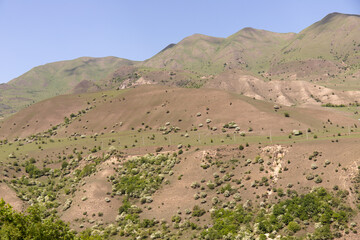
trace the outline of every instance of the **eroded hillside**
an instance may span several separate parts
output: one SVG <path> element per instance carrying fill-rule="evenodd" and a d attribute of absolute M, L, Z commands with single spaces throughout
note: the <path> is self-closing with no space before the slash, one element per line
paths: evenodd
<path fill-rule="evenodd" d="M 357 214 L 359 181 L 359 135 L 357 115 L 358 106 L 340 107 L 286 107 L 220 90 L 179 88 L 150 85 L 121 90 L 93 93 L 76 94 L 58 97 L 37 103 L 7 119 L 1 126 L 0 165 L 1 197 L 20 211 L 29 207 L 39 206 L 45 216 L 53 214 L 69 224 L 74 238 L 131 239 L 141 236 L 145 238 L 202 239 L 245 239 L 249 237 L 264 239 L 275 239 L 284 236 L 300 239 L 308 235 L 311 239 L 324 238 L 356 239 L 359 219 Z"/>

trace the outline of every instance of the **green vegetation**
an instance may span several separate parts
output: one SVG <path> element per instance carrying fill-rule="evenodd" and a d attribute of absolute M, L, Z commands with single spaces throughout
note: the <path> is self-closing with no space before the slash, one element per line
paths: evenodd
<path fill-rule="evenodd" d="M 96 89 L 103 84 L 100 80 L 112 73 L 121 66 L 128 65 L 132 65 L 132 61 L 114 57 L 96 58 L 84 57 L 66 61 L 55 62 L 36 67 L 15 79 L 10 82 L 11 87 L 2 91 L 3 95 L 3 99 L 2 100 L 3 106 L 0 106 L 0 116 L 6 116 L 27 106 L 45 99 L 64 94 L 72 91 L 73 87 L 85 79 L 90 79 L 94 81 L 88 85 Z"/>
<path fill-rule="evenodd" d="M 10 239 L 14 240 L 29 239 L 62 239 L 66 240 L 75 239 L 75 235 L 71 232 L 69 226 L 58 218 L 56 215 L 49 215 L 49 213 L 44 212 L 39 205 L 35 205 L 28 208 L 26 214 L 19 213 L 13 210 L 11 206 L 5 203 L 5 201 L 1 199 L 0 202 L 0 239 Z"/>
<path fill-rule="evenodd" d="M 315 225 L 315 230 L 310 239 L 332 239 L 336 236 L 341 235 L 341 229 L 348 228 L 349 219 L 354 212 L 340 200 L 328 192 L 323 188 L 319 188 L 312 192 L 301 196 L 296 195 L 289 199 L 280 201 L 279 203 L 259 209 L 255 208 L 245 208 L 239 204 L 234 210 L 219 208 L 212 215 L 214 225 L 202 232 L 202 237 L 208 239 L 223 239 L 225 235 L 230 239 L 235 239 L 236 236 L 243 237 L 248 234 L 263 234 L 267 233 L 272 234 L 275 232 L 284 236 L 290 236 L 311 224 Z"/>
<path fill-rule="evenodd" d="M 329 103 L 324 104 L 320 105 L 323 107 L 348 107 L 344 104 L 338 104 L 340 105 Z"/>
<path fill-rule="evenodd" d="M 112 182 L 114 186 L 113 191 L 122 194 L 126 194 L 134 198 L 139 198 L 144 196 L 153 194 L 160 186 L 164 179 L 166 174 L 169 174 L 170 171 L 174 166 L 176 162 L 176 158 L 173 156 L 160 154 L 156 156 L 148 154 L 148 155 L 140 157 L 135 158 L 131 160 L 126 161 L 118 171 L 119 175 L 115 176 L 114 177 Z"/>
<path fill-rule="evenodd" d="M 25 172 L 29 174 L 30 178 L 36 178 L 40 177 L 44 175 L 51 170 L 49 169 L 51 168 L 44 168 L 41 170 L 38 168 L 33 164 L 29 162 L 26 162 L 25 167 Z"/>
<path fill-rule="evenodd" d="M 309 117 L 308 112 L 297 107 L 298 101 L 291 107 L 279 106 L 235 94 L 223 101 L 217 90 L 213 97 L 205 96 L 205 100 L 195 101 L 198 107 L 182 103 L 181 98 L 167 96 L 192 92 L 197 96 L 206 90 L 189 90 L 149 86 L 157 91 L 156 98 L 146 98 L 142 89 L 130 90 L 126 96 L 118 90 L 62 96 L 57 99 L 63 104 L 70 103 L 76 109 L 61 108 L 62 115 L 56 114 L 56 124 L 44 125 L 43 117 L 33 117 L 33 111 L 26 116 L 31 122 L 15 117 L 13 121 L 5 120 L 1 127 L 12 134 L 0 141 L 0 183 L 28 205 L 32 207 L 18 219 L 32 215 L 32 208 L 38 208 L 41 214 L 37 221 L 47 226 L 59 220 L 57 214 L 67 220 L 70 213 L 75 215 L 70 221 L 80 233 L 71 232 L 65 223 L 58 224 L 74 238 L 116 239 L 120 238 L 141 239 L 277 239 L 332 239 L 359 230 L 354 222 L 349 222 L 354 212 L 345 204 L 353 202 L 360 210 L 360 176 L 356 176 L 343 191 L 334 186 L 335 195 L 318 186 L 333 188 L 334 177 L 355 175 L 351 156 L 344 159 L 340 153 L 328 154 L 323 144 L 331 144 L 335 153 L 342 145 L 336 143 L 360 138 L 356 120 L 351 124 L 344 115 L 329 116 L 327 121 L 316 114 Z M 312 99 L 320 103 L 322 98 L 316 94 L 318 83 L 332 82 L 340 85 L 344 71 L 349 81 L 360 66 L 351 66 L 352 56 L 336 56 L 352 69 L 339 69 L 341 74 L 331 72 L 326 76 L 311 67 L 327 63 L 332 56 L 317 56 L 318 61 L 300 49 L 291 47 L 292 34 L 276 34 L 250 29 L 245 29 L 226 39 L 216 39 L 200 35 L 196 35 L 173 47 L 172 61 L 162 61 L 170 55 L 161 53 L 144 63 L 126 67 L 124 74 L 121 69 L 102 82 L 94 72 L 95 88 L 106 82 L 106 88 L 121 88 L 125 80 L 131 84 L 140 79 L 157 83 L 197 88 L 209 81 L 222 81 L 222 77 L 215 74 L 236 74 L 237 69 L 266 81 L 294 78 L 314 82 Z M 76 84 L 80 70 L 63 68 L 72 78 L 63 79 L 68 85 L 56 92 L 38 93 L 31 89 L 24 98 L 29 96 L 36 102 L 47 94 L 55 95 Z M 325 104 L 324 107 L 336 107 L 338 112 L 345 111 L 353 113 L 353 118 L 358 118 L 358 103 L 337 104 Z M 25 237 L 28 231 L 19 224 L 13 225 L 0 218 L 0 230 L 5 232 L 0 238 L 10 232 L 22 231 Z M 255 60 L 250 51 L 242 52 L 236 60 L 227 54 L 221 55 L 222 51 L 232 52 L 240 44 L 259 51 Z M 300 46 L 310 39 L 306 31 L 297 36 Z M 25 137 L 27 131 L 34 131 L 39 125 L 46 126 L 47 130 Z M 216 109 L 228 109 L 230 113 L 224 121 Z M 95 211 L 88 207 L 94 203 L 94 195 L 101 200 Z M 303 69 L 325 78 L 320 80 L 308 75 Z M 155 104 L 144 108 L 145 98 Z M 58 83 L 50 83 L 47 89 L 56 89 Z M 293 91 L 291 84 L 281 91 Z M 56 80 L 61 74 L 49 74 Z M 269 118 L 281 121 L 281 127 Z M 269 56 L 278 63 L 272 65 Z M 185 210 L 182 203 L 188 197 Z M 119 115 L 111 114 L 119 108 Z M 275 99 L 270 94 L 264 99 Z M 128 107 L 135 111 L 122 111 Z M 322 108 L 322 112 L 335 113 Z M 298 64 L 304 64 L 300 72 Z M 109 213 L 107 207 L 116 210 Z M 234 108 L 241 110 L 235 115 Z M 278 50 L 280 55 L 271 55 Z M 315 147 L 324 151 L 324 156 Z M 299 149 L 295 154 L 286 154 Z M 156 153 L 139 156 L 147 152 Z M 149 219 L 154 215 L 160 219 Z M 215 54 L 217 61 L 211 61 Z M 48 229 L 39 225 L 38 229 Z M 296 191 L 308 194 L 299 195 Z M 252 110 L 246 108 L 248 103 Z"/>
<path fill-rule="evenodd" d="M 196 217 L 200 217 L 202 216 L 207 212 L 203 209 L 202 209 L 197 205 L 195 205 L 192 212 L 192 216 Z"/>

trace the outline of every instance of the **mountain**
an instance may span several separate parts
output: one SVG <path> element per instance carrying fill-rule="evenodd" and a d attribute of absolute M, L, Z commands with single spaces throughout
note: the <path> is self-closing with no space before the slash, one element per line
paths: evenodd
<path fill-rule="evenodd" d="M 334 79 L 347 81 L 349 86 L 344 87 L 348 89 L 352 86 L 358 88 L 358 85 L 351 79 L 345 79 L 348 77 L 352 78 L 353 74 L 358 74 L 359 70 L 360 48 L 360 30 L 359 32 L 360 19 L 360 15 L 351 15 L 336 13 L 332 13 L 297 34 L 295 38 L 288 42 L 286 46 L 274 58 L 268 72 L 274 77 L 287 79 L 292 78 L 307 80 L 318 81 L 329 86 L 335 87 Z"/>
<path fill-rule="evenodd" d="M 0 121 L 0 237 L 6 239 L 192 239 L 358 239 L 360 228 L 360 172 L 359 83 L 360 76 L 356 58 L 358 16 L 338 14 L 332 14 L 299 33 L 276 33 L 248 28 L 243 29 L 228 38 L 216 38 L 198 34 L 186 38 L 176 44 L 169 45 L 152 58 L 140 63 L 116 58 L 84 58 L 41 66 L 6 84 L 0 85 L 1 97 L 9 100 L 0 104 L 6 110 L 20 109 L 20 102 L 35 102 Z M 340 37 L 331 35 L 334 30 Z"/>
<path fill-rule="evenodd" d="M 146 66 L 158 68 L 185 69 L 197 72 L 203 74 L 217 74 L 230 67 L 245 69 L 249 68 L 260 69 L 265 68 L 273 53 L 280 50 L 288 40 L 293 38 L 296 35 L 292 33 L 284 34 L 271 32 L 263 30 L 259 30 L 251 28 L 245 28 L 227 38 L 217 38 L 199 34 L 193 35 L 184 39 L 175 45 L 162 51 L 143 63 Z"/>
<path fill-rule="evenodd" d="M 65 94 L 73 92 L 97 90 L 102 86 L 101 80 L 121 66 L 126 65 L 132 65 L 133 61 L 112 57 L 99 58 L 83 57 L 76 59 L 51 63 L 36 67 L 5 84 L 0 85 L 0 94 L 3 106 L 0 106 L 0 114 L 5 115 L 14 112 L 28 105 L 53 96 Z"/>
<path fill-rule="evenodd" d="M 284 48 L 282 49 L 282 57 L 284 58 L 285 62 L 311 59 L 320 59 L 342 63 L 344 65 L 350 67 L 359 62 L 360 48 L 360 33 L 359 29 L 360 19 L 360 15 L 350 15 L 337 13 L 333 13 L 328 15 L 324 18 L 298 33 L 294 39 Z"/>
<path fill-rule="evenodd" d="M 359 95 L 356 91 L 360 89 L 360 60 L 360 16 L 337 13 L 332 13 L 298 33 L 278 33 L 250 28 L 245 28 L 226 38 L 220 38 L 197 34 L 185 38 L 176 44 L 170 44 L 153 57 L 142 62 L 137 62 L 113 57 L 103 58 L 84 58 L 48 64 L 34 68 L 20 77 L 0 86 L 0 94 L 2 101 L 0 108 L 0 113 L 5 116 L 31 103 L 54 96 L 74 92 L 97 91 L 101 89 L 124 88 L 137 85 L 150 84 L 159 84 L 184 87 L 210 87 L 223 89 L 269 101 L 276 101 L 287 105 L 308 103 L 323 104 L 331 102 L 341 104 L 357 101 Z M 286 93 L 287 89 L 299 88 L 303 88 L 301 96 Z M 327 89 L 321 93 L 313 92 L 311 83 Z M 232 81 L 237 78 L 242 79 L 257 79 L 251 82 L 251 89 L 242 81 Z M 259 91 L 255 89 L 269 89 L 265 91 Z"/>

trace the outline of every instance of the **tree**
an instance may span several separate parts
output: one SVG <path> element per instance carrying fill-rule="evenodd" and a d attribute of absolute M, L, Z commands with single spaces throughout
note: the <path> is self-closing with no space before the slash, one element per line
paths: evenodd
<path fill-rule="evenodd" d="M 5 202 L 2 198 L 0 201 L 0 239 L 11 239 L 16 240 L 29 239 L 42 240 L 59 239 L 70 240 L 75 239 L 75 235 L 71 232 L 69 226 L 57 217 L 58 216 L 52 215 L 46 218 L 44 210 L 40 208 L 40 206 L 36 205 L 29 207 L 26 214 L 16 212 L 10 205 L 5 203 Z"/>

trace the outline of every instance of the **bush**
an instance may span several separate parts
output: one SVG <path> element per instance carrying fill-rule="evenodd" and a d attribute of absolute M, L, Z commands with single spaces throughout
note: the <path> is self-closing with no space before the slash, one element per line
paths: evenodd
<path fill-rule="evenodd" d="M 171 220 L 173 221 L 171 222 L 180 223 L 181 219 L 181 217 L 177 215 L 176 216 L 172 216 Z"/>
<path fill-rule="evenodd" d="M 195 205 L 192 212 L 192 216 L 196 217 L 200 217 L 202 216 L 207 212 L 203 209 L 202 209 L 197 205 Z"/>
<path fill-rule="evenodd" d="M 285 112 L 284 115 L 286 117 L 290 117 L 290 114 L 287 112 Z"/>
<path fill-rule="evenodd" d="M 155 150 L 156 153 L 157 151 L 157 153 L 162 151 L 163 149 L 163 147 L 159 146 L 161 147 L 157 147 Z"/>
<path fill-rule="evenodd" d="M 292 221 L 290 222 L 289 222 L 288 226 L 287 226 L 289 230 L 295 233 L 300 230 L 301 230 L 301 228 L 299 224 L 293 221 Z"/>
<path fill-rule="evenodd" d="M 68 165 L 68 162 L 64 161 L 61 166 L 61 169 L 65 169 Z"/>
<path fill-rule="evenodd" d="M 315 183 L 319 183 L 317 184 L 322 183 L 322 179 L 319 177 L 318 176 L 315 180 Z"/>
<path fill-rule="evenodd" d="M 96 164 L 94 163 L 90 164 L 85 165 L 85 167 L 79 172 L 78 173 L 78 177 L 82 178 L 83 177 L 89 176 L 92 173 L 96 171 Z"/>
<path fill-rule="evenodd" d="M 64 117 L 64 122 L 65 124 L 69 124 L 70 121 L 68 117 Z"/>

